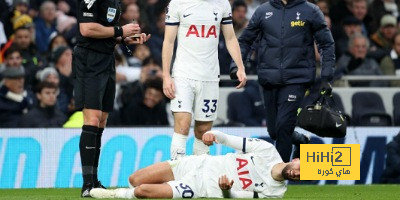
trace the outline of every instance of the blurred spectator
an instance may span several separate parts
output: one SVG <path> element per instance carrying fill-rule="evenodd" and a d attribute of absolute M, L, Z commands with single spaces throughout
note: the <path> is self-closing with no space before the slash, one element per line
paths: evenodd
<path fill-rule="evenodd" d="M 393 75 L 400 76 L 400 56 L 399 58 L 400 52 L 400 33 L 397 33 L 394 38 L 394 42 L 392 50 L 390 51 L 390 55 L 387 56 L 383 58 L 380 64 L 380 67 L 384 75 Z M 394 80 L 389 83 L 393 87 L 400 87 L 400 81 Z"/>
<path fill-rule="evenodd" d="M 4 26 L 2 22 L 0 20 L 0 47 L 7 42 L 7 38 L 5 32 Z"/>
<path fill-rule="evenodd" d="M 0 68 L 0 73 L 5 70 L 6 67 L 22 67 L 23 69 L 22 63 L 22 59 L 21 52 L 15 47 L 11 47 L 7 49 L 4 54 L 4 60 L 3 64 Z"/>
<path fill-rule="evenodd" d="M 5 71 L 2 72 L 3 78 L 3 84 L 0 88 L 0 127 L 4 128 L 17 127 L 18 122 L 23 113 L 27 112 L 29 107 L 33 104 L 32 94 L 24 89 L 24 78 L 25 74 L 23 68 L 7 67 Z"/>
<path fill-rule="evenodd" d="M 371 24 L 371 30 L 375 32 L 376 31 L 377 31 L 381 24 L 380 25 L 380 20 L 384 15 L 389 14 L 397 18 L 399 16 L 400 0 L 374 0 L 369 6 L 368 12 L 370 16 L 373 16 L 373 20 Z"/>
<path fill-rule="evenodd" d="M 8 38 L 12 35 L 13 31 L 13 27 L 12 23 L 16 18 L 16 17 L 20 16 L 24 14 L 27 14 L 29 6 L 29 0 L 13 0 L 11 5 L 10 6 L 12 7 L 8 7 L 9 5 L 5 2 L 1 4 L 2 11 L 1 14 L 1 19 L 4 26 L 4 31 L 6 35 L 7 39 Z"/>
<path fill-rule="evenodd" d="M 123 125 L 140 125 L 144 126 L 151 125 L 169 125 L 166 111 L 164 95 L 163 96 L 162 79 L 160 78 L 148 80 L 145 84 L 145 89 L 143 97 L 136 97 L 132 98 L 128 105 L 121 110 L 121 119 Z"/>
<path fill-rule="evenodd" d="M 241 0 L 234 1 L 234 2 L 232 6 L 232 18 L 233 26 L 235 33 L 236 37 L 238 38 L 241 34 L 248 23 L 248 19 L 246 17 L 247 10 L 247 6 L 245 2 Z"/>
<path fill-rule="evenodd" d="M 336 56 L 339 57 L 345 53 L 347 51 L 350 37 L 355 34 L 361 34 L 362 27 L 361 26 L 362 22 L 356 18 L 352 16 L 347 16 L 343 21 L 343 28 L 342 32 L 343 32 L 340 37 L 335 38 L 335 44 Z"/>
<path fill-rule="evenodd" d="M 127 106 L 127 105 L 132 98 L 137 97 L 143 97 L 145 88 L 144 83 L 151 79 L 163 78 L 162 77 L 162 73 L 160 64 L 156 63 L 154 60 L 149 58 L 150 59 L 146 59 L 143 63 L 143 66 L 140 73 L 140 79 L 132 83 L 126 84 L 122 86 L 122 92 L 120 97 L 122 106 L 123 107 Z"/>
<path fill-rule="evenodd" d="M 147 44 L 150 49 L 152 57 L 156 60 L 156 61 L 161 63 L 162 59 L 161 58 L 161 52 L 164 38 L 165 26 L 165 16 L 166 18 L 165 12 L 161 12 L 158 17 L 157 20 L 155 28 L 151 32 L 152 35 L 151 40 L 148 41 Z"/>
<path fill-rule="evenodd" d="M 34 23 L 35 21 L 36 39 L 36 44 L 40 53 L 46 53 L 48 49 L 49 43 L 49 38 L 52 33 L 57 31 L 56 26 L 56 6 L 54 2 L 50 1 L 45 1 L 41 4 L 40 9 L 40 14 L 39 16 L 35 18 Z"/>
<path fill-rule="evenodd" d="M 368 39 L 364 36 L 360 34 L 355 34 L 350 38 L 348 51 L 340 57 L 337 63 L 337 68 L 336 73 L 339 73 L 339 75 L 381 75 L 383 74 L 379 67 L 378 63 L 374 59 L 366 57 L 369 47 L 369 43 Z M 379 81 L 351 81 L 350 84 L 352 86 L 385 86 L 386 83 Z"/>
<path fill-rule="evenodd" d="M 73 103 L 72 99 L 73 95 L 73 83 L 71 74 L 72 72 L 72 51 L 69 47 L 65 46 L 61 46 L 53 51 L 52 56 L 53 63 L 56 70 L 57 70 L 60 82 L 59 87 L 60 93 L 58 99 L 58 105 L 60 110 L 64 113 L 68 113 L 73 111 Z"/>
<path fill-rule="evenodd" d="M 393 44 L 394 34 L 395 36 L 397 29 L 396 31 L 397 22 L 396 18 L 391 15 L 386 15 L 382 17 L 381 21 L 381 25 L 378 31 L 371 36 L 371 40 L 373 45 L 373 48 L 371 48 L 372 53 L 369 55 L 371 56 L 379 62 L 380 62 L 383 57 L 389 54 Z"/>
<path fill-rule="evenodd" d="M 245 0 L 245 2 L 247 5 L 247 12 L 246 17 L 249 21 L 253 15 L 256 9 L 261 5 L 261 1 L 257 0 Z"/>
<path fill-rule="evenodd" d="M 137 4 L 135 3 L 131 3 L 129 4 L 122 4 L 121 9 L 122 9 L 122 13 L 121 18 L 119 24 L 121 26 L 126 25 L 124 24 L 132 23 L 134 19 L 135 22 L 140 24 L 140 10 Z"/>
<path fill-rule="evenodd" d="M 367 37 L 374 32 L 370 29 L 370 24 L 372 19 L 371 17 L 367 15 L 367 9 L 368 5 L 367 0 L 352 0 L 350 6 L 351 4 L 351 8 L 350 10 L 354 17 L 361 21 L 362 23 L 362 34 Z"/>
<path fill-rule="evenodd" d="M 50 42 L 49 44 L 48 51 L 51 52 L 56 51 L 54 50 L 61 46 L 68 46 L 68 43 L 66 39 L 63 35 L 58 34 L 56 35 L 55 36 L 50 38 Z"/>
<path fill-rule="evenodd" d="M 243 92 L 241 93 L 240 98 L 234 99 L 234 108 L 228 108 L 228 114 L 231 109 L 240 112 L 231 112 L 237 114 L 234 116 L 227 116 L 232 118 L 230 120 L 244 124 L 246 126 L 266 126 L 266 118 L 262 99 L 261 98 L 260 90 L 258 82 L 254 81 L 248 81 Z"/>
<path fill-rule="evenodd" d="M 329 8 L 330 10 L 329 5 L 327 1 L 328 0 L 319 0 L 316 4 L 321 10 L 322 11 L 324 15 L 328 15 L 329 17 Z"/>
<path fill-rule="evenodd" d="M 19 127 L 36 127 L 45 128 L 56 127 L 60 127 L 64 124 L 67 119 L 66 115 L 65 115 L 55 106 L 56 104 L 58 89 L 56 85 L 52 83 L 46 82 L 41 82 L 38 86 L 36 93 L 36 97 L 38 100 L 38 105 L 30 110 L 28 113 L 24 114 L 19 122 Z"/>
<path fill-rule="evenodd" d="M 343 19 L 348 16 L 351 16 L 352 14 L 350 10 L 351 10 L 352 4 L 352 0 L 337 0 L 335 1 L 331 1 L 332 5 L 331 5 L 329 13 L 332 15 L 330 15 L 333 24 L 341 24 Z"/>
<path fill-rule="evenodd" d="M 128 61 L 129 66 L 136 67 L 141 67 L 144 60 L 150 57 L 151 55 L 151 53 L 149 47 L 145 44 L 140 44 L 136 45 L 132 55 L 133 56 L 129 57 L 127 61 Z"/>
<path fill-rule="evenodd" d="M 400 133 L 393 138 L 393 140 L 386 145 L 386 150 L 387 154 L 386 161 L 386 166 L 382 174 L 380 183 L 393 184 L 399 184 L 400 182 Z"/>
<path fill-rule="evenodd" d="M 21 51 L 22 57 L 23 58 L 22 63 L 25 68 L 26 78 L 27 76 L 26 83 L 28 85 L 34 85 L 35 73 L 45 65 L 44 61 L 37 51 L 36 47 L 33 43 L 32 36 L 29 28 L 23 27 L 21 27 L 16 30 L 13 45 L 15 45 Z"/>

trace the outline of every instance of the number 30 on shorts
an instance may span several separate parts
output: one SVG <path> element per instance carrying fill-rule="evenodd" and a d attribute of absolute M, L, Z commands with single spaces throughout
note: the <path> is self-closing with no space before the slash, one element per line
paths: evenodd
<path fill-rule="evenodd" d="M 203 112 L 206 113 L 210 111 L 213 113 L 215 113 L 217 109 L 217 99 L 210 100 L 208 99 L 204 99 L 204 107 L 202 109 Z M 210 103 L 210 101 L 212 105 L 211 106 L 212 106 L 210 110 Z"/>
<path fill-rule="evenodd" d="M 182 198 L 192 198 L 194 196 L 194 192 L 193 191 L 190 187 L 191 186 L 185 185 L 182 183 L 179 184 L 180 188 L 177 186 L 174 187 L 179 191 L 180 194 L 181 192 Z"/>

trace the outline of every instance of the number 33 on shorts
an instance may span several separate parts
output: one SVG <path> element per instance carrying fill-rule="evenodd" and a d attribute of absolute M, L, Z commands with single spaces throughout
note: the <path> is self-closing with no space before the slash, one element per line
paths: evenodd
<path fill-rule="evenodd" d="M 217 99 L 209 100 L 211 99 L 204 99 L 204 105 L 202 109 L 202 111 L 205 113 L 209 113 L 207 112 L 211 111 L 211 113 L 215 113 L 217 109 Z"/>

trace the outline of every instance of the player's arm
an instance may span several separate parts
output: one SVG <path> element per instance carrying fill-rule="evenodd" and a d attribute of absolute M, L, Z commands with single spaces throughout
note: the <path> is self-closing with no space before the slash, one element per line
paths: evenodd
<path fill-rule="evenodd" d="M 170 73 L 170 69 L 171 63 L 174 47 L 174 45 L 178 30 L 178 26 L 176 25 L 166 25 L 165 28 L 164 38 L 162 50 L 162 62 L 163 84 L 163 91 L 166 96 L 171 99 L 175 98 L 175 87 L 172 79 Z"/>
<path fill-rule="evenodd" d="M 224 36 L 226 45 L 229 52 L 232 58 L 236 64 L 238 68 L 237 75 L 238 79 L 241 83 L 236 87 L 237 89 L 241 88 L 245 86 L 247 80 L 245 71 L 240 51 L 240 47 L 236 37 L 234 31 L 232 24 L 222 24 L 221 26 L 222 32 Z"/>
<path fill-rule="evenodd" d="M 235 198 L 233 199 L 242 198 L 246 198 L 248 199 L 253 198 L 256 196 L 254 192 L 246 191 L 235 191 L 231 190 L 232 187 L 234 182 L 233 180 L 229 180 L 227 176 L 225 175 L 224 175 L 220 177 L 218 181 L 219 186 L 223 193 L 223 197 L 226 198 Z"/>
<path fill-rule="evenodd" d="M 208 145 L 212 145 L 213 143 L 214 142 L 225 145 L 239 151 L 241 151 L 244 153 L 254 152 L 258 152 L 270 149 L 270 148 L 274 148 L 273 145 L 263 140 L 258 139 L 254 138 L 247 138 L 236 136 L 226 134 L 220 131 L 214 130 L 212 130 L 205 133 L 202 138 L 204 144 Z"/>

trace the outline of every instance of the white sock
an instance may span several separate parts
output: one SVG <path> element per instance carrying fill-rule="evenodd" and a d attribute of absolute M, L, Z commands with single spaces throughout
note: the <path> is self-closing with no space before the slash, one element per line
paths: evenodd
<path fill-rule="evenodd" d="M 175 159 L 174 160 L 185 156 L 186 154 L 186 143 L 188 136 L 186 135 L 181 134 L 177 133 L 174 132 L 173 135 L 170 149 L 171 159 Z"/>
<path fill-rule="evenodd" d="M 193 150 L 193 154 L 196 155 L 209 154 L 209 146 L 205 145 L 202 140 L 195 138 L 194 139 Z"/>
<path fill-rule="evenodd" d="M 115 194 L 115 198 L 130 199 L 136 198 L 134 194 L 134 192 L 135 188 L 117 188 Z"/>

